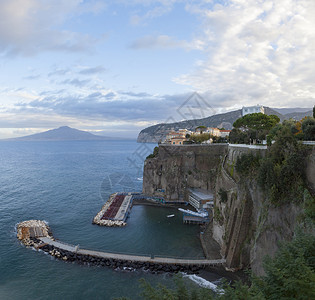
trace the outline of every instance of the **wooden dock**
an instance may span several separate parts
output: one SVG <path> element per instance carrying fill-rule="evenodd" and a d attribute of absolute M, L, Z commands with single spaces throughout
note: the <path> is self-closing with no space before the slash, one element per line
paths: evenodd
<path fill-rule="evenodd" d="M 94 257 L 109 259 L 113 259 L 122 261 L 141 262 L 156 264 L 174 265 L 189 266 L 207 266 L 222 265 L 227 261 L 224 259 L 218 259 L 214 260 L 204 259 L 194 259 L 176 258 L 153 256 L 148 256 L 134 255 L 113 253 L 81 249 L 77 246 L 67 244 L 57 241 L 53 241 L 52 239 L 45 237 L 41 237 L 40 240 L 44 243 L 60 249 L 81 255 L 88 255 Z"/>

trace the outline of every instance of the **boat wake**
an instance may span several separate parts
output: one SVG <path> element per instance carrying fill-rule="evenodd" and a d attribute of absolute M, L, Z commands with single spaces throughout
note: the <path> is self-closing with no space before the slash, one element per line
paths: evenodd
<path fill-rule="evenodd" d="M 200 287 L 210 289 L 217 293 L 222 294 L 225 292 L 221 289 L 215 284 L 209 281 L 205 280 L 205 279 L 194 274 L 192 275 L 190 275 L 183 273 L 183 277 L 188 278 L 194 282 L 195 283 L 199 285 Z"/>

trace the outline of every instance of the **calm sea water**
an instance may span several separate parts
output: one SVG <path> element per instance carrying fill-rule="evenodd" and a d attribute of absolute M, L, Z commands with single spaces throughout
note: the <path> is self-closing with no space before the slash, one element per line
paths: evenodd
<path fill-rule="evenodd" d="M 134 206 L 125 228 L 109 228 L 92 225 L 91 221 L 112 192 L 127 190 L 142 191 L 142 167 L 140 157 L 153 149 L 155 145 L 140 145 L 132 141 L 72 141 L 70 142 L 0 142 L 0 299 L 110 299 L 114 297 L 127 296 L 133 299 L 140 299 L 139 279 L 144 278 L 152 283 L 169 284 L 170 278 L 168 274 L 154 275 L 143 271 L 129 272 L 116 271 L 105 267 L 91 267 L 57 261 L 44 253 L 25 248 L 17 240 L 15 234 L 15 225 L 21 221 L 31 219 L 40 219 L 48 222 L 56 239 L 73 244 L 80 244 L 80 248 L 128 253 L 164 255 L 187 257 L 202 256 L 203 254 L 198 235 L 198 226 L 183 225 L 180 213 L 173 209 L 144 206 Z M 130 167 L 130 161 L 136 161 L 138 167 Z M 167 218 L 166 215 L 175 213 L 175 218 Z"/>

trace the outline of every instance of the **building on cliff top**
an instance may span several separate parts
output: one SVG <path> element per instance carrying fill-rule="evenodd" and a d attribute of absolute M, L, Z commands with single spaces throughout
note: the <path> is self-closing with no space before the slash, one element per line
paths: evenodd
<path fill-rule="evenodd" d="M 232 130 L 220 130 L 220 136 L 224 138 L 229 136 L 229 135 L 231 131 Z"/>
<path fill-rule="evenodd" d="M 254 106 L 242 107 L 242 116 L 244 116 L 248 114 L 257 113 L 263 113 L 264 115 L 264 107 L 260 105 L 256 105 L 258 106 Z"/>
<path fill-rule="evenodd" d="M 166 136 L 165 143 L 175 145 L 183 145 L 185 140 L 187 140 L 186 135 L 191 133 L 192 132 L 186 129 L 179 129 L 178 132 L 174 130 L 171 130 Z"/>

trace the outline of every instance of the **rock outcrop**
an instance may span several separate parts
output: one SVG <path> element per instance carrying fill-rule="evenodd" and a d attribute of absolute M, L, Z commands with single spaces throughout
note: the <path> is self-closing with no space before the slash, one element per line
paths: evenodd
<path fill-rule="evenodd" d="M 144 165 L 143 184 L 143 193 L 147 195 L 156 197 L 163 196 L 167 201 L 182 200 L 187 198 L 187 188 L 194 187 L 210 190 L 214 190 L 216 177 L 219 165 L 227 150 L 227 144 L 214 144 L 210 146 L 202 145 L 172 146 L 173 145 L 160 145 L 157 157 L 146 160 Z"/>

